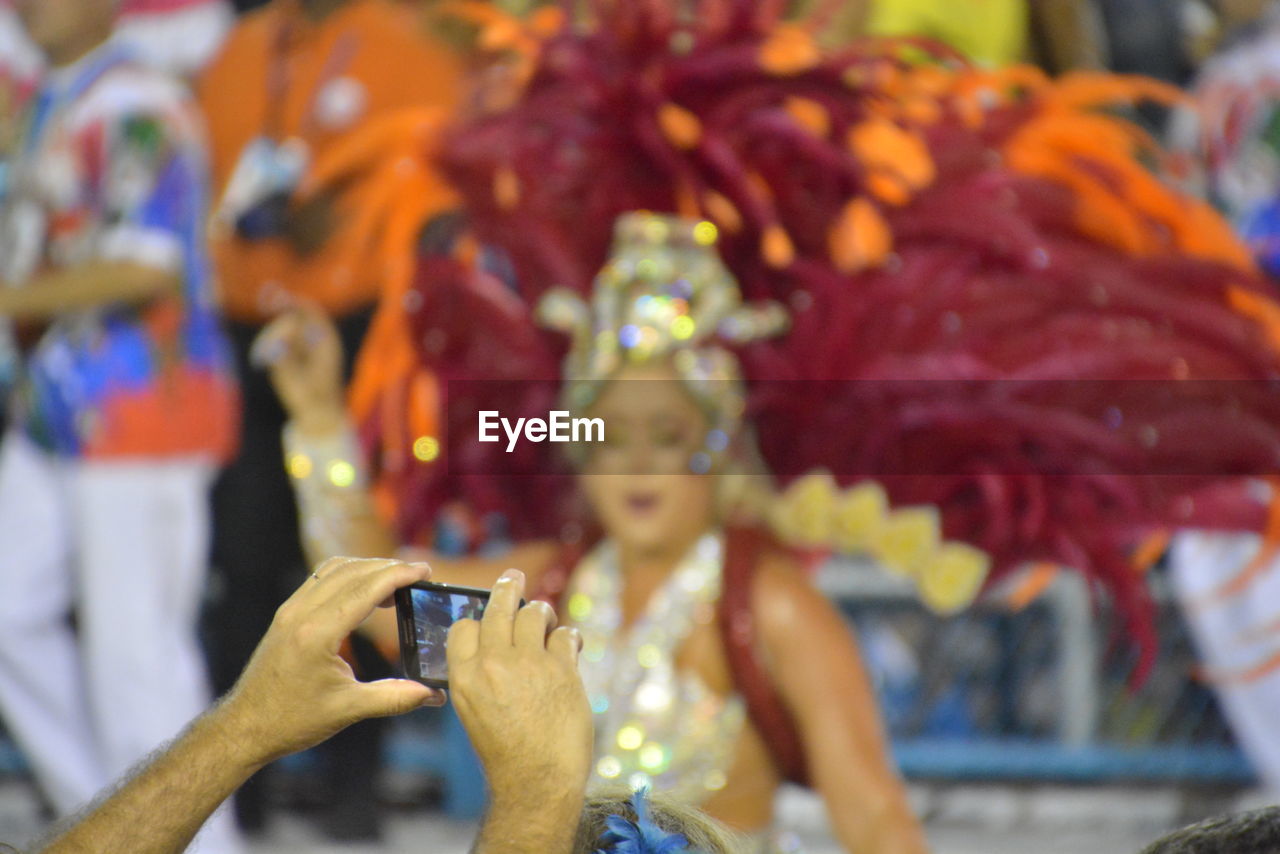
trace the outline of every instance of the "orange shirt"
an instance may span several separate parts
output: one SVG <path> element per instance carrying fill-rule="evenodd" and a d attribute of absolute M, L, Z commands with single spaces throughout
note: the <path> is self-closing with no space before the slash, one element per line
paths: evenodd
<path fill-rule="evenodd" d="M 463 95 L 463 63 L 447 45 L 432 41 L 410 9 L 385 0 L 351 0 L 318 23 L 305 17 L 296 0 L 277 0 L 242 19 L 199 82 L 199 95 L 208 127 L 215 201 L 221 194 L 247 143 L 265 133 L 280 141 L 296 137 L 304 142 L 313 160 L 366 118 L 410 106 L 454 107 Z M 294 294 L 305 297 L 337 316 L 374 303 L 379 294 L 382 265 L 372 241 L 354 241 L 339 197 L 334 208 L 334 231 L 321 248 L 303 258 L 284 239 L 244 240 L 225 229 L 215 229 L 211 242 L 223 311 L 233 320 L 256 323 L 269 319 Z M 358 187 L 346 187 L 343 194 L 358 193 Z"/>

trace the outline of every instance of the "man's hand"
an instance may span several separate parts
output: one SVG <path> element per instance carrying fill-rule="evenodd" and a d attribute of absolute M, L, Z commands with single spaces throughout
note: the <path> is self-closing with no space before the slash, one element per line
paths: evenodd
<path fill-rule="evenodd" d="M 171 854 L 185 850 L 209 814 L 264 763 L 290 752 L 312 746 L 359 719 L 403 713 L 422 705 L 442 705 L 444 694 L 408 680 L 389 679 L 371 683 L 358 683 L 338 652 L 345 637 L 397 588 L 430 578 L 426 564 L 407 564 L 397 560 L 328 559 L 280 609 L 235 687 L 222 702 L 197 720 L 172 744 L 120 784 L 119 788 L 34 849 L 42 854 L 84 854 L 125 851 L 135 854 Z"/>
<path fill-rule="evenodd" d="M 369 683 L 357 682 L 349 665 L 338 654 L 344 639 L 380 604 L 389 606 L 394 589 L 430 579 L 428 566 L 381 559 L 333 558 L 321 564 L 293 596 L 279 608 L 270 627 L 234 688 L 215 712 L 230 737 L 252 753 L 253 761 L 264 763 L 320 742 L 352 723 L 366 718 L 400 714 L 425 705 L 444 705 L 445 694 L 408 679 L 387 679 Z"/>
<path fill-rule="evenodd" d="M 485 768 L 491 791 L 491 809 L 476 850 L 514 852 L 567 850 L 571 846 L 585 790 L 593 749 L 591 713 L 577 664 L 581 641 L 576 629 L 555 628 L 555 613 L 542 601 L 518 607 L 524 587 L 524 574 L 510 569 L 498 580 L 481 621 L 463 620 L 452 625 L 447 644 L 450 688 L 454 705 Z"/>
<path fill-rule="evenodd" d="M 342 344 L 333 323 L 317 306 L 300 304 L 275 319 L 261 332 L 253 344 L 251 357 L 255 364 L 268 369 L 273 386 L 291 420 L 305 433 L 327 435 L 341 430 L 345 417 L 342 374 Z"/>

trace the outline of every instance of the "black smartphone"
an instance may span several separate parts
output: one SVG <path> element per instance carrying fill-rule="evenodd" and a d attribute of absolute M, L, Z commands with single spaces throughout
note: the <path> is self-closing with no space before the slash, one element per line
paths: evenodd
<path fill-rule="evenodd" d="M 457 620 L 481 618 L 490 596 L 491 590 L 429 582 L 424 582 L 396 590 L 394 595 L 399 631 L 401 661 L 405 676 L 432 687 L 448 688 L 446 644 L 449 629 Z"/>

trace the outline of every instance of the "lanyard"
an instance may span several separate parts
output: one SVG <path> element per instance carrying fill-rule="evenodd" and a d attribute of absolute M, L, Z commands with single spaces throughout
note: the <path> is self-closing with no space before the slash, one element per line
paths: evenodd
<path fill-rule="evenodd" d="M 291 85 L 288 52 L 299 36 L 299 24 L 291 18 L 281 23 L 274 36 L 267 76 L 267 98 L 268 110 L 264 125 L 264 134 L 268 139 L 279 141 L 284 135 L 284 111 L 285 97 Z M 303 136 L 311 130 L 315 117 L 317 100 L 325 85 L 344 71 L 353 59 L 357 49 L 357 40 L 351 31 L 343 31 L 336 39 L 325 58 L 320 71 L 307 96 L 301 124 L 296 135 Z"/>
<path fill-rule="evenodd" d="M 83 94 L 112 67 L 127 59 L 127 54 L 122 48 L 104 47 L 98 55 L 90 59 L 75 75 L 65 87 L 46 81 L 40 88 L 28 112 L 22 147 L 23 153 L 29 156 L 35 151 L 55 114 L 66 104 L 73 102 Z"/>

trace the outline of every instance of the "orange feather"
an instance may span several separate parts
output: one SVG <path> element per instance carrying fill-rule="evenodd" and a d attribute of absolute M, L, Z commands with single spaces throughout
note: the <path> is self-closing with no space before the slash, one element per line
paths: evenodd
<path fill-rule="evenodd" d="M 858 197 L 847 203 L 828 233 L 828 251 L 835 266 L 843 273 L 853 273 L 882 262 L 892 249 L 892 234 L 889 227 L 873 203 L 863 197 Z"/>
<path fill-rule="evenodd" d="M 772 31 L 760 47 L 757 59 L 760 66 L 767 73 L 778 76 L 787 76 L 797 74 L 812 68 L 821 61 L 821 51 L 812 34 L 803 28 L 793 24 L 781 24 Z"/>
<path fill-rule="evenodd" d="M 761 247 L 762 255 L 767 264 L 776 269 L 785 268 L 791 264 L 795 256 L 794 246 L 788 234 L 778 223 L 772 223 L 763 231 Z"/>
<path fill-rule="evenodd" d="M 672 102 L 665 102 L 658 107 L 657 120 L 664 137 L 677 148 L 688 150 L 696 147 L 703 136 L 701 122 L 694 113 Z"/>

